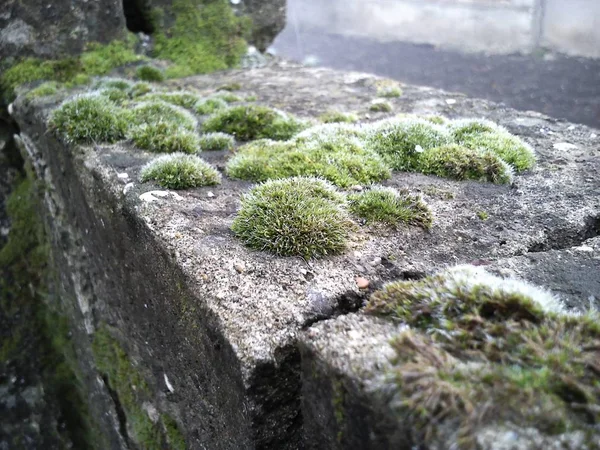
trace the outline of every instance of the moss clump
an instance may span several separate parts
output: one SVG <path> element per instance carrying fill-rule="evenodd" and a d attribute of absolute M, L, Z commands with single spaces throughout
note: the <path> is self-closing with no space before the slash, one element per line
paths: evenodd
<path fill-rule="evenodd" d="M 254 105 L 248 106 L 238 106 L 227 109 L 217 113 L 207 119 L 203 126 L 204 131 L 209 132 L 224 132 L 235 136 L 236 139 L 243 141 L 266 138 L 276 140 L 287 140 L 307 126 L 303 122 L 293 117 L 276 110 L 266 107 Z"/>
<path fill-rule="evenodd" d="M 597 313 L 585 315 L 567 315 L 558 300 L 547 292 L 516 280 L 497 278 L 473 266 L 459 266 L 421 280 L 390 283 L 372 296 L 365 310 L 370 314 L 382 315 L 410 326 L 391 342 L 397 354 L 387 378 L 396 394 L 393 404 L 415 432 L 415 443 L 436 447 L 435 443 L 464 448 L 475 447 L 476 432 L 490 425 L 495 427 L 513 423 L 523 428 L 533 427 L 543 434 L 559 440 L 561 434 L 581 432 L 586 443 L 598 442 L 600 391 L 597 362 L 600 357 L 600 330 Z"/>
<path fill-rule="evenodd" d="M 56 82 L 52 81 L 48 81 L 41 84 L 27 93 L 26 96 L 29 99 L 33 99 L 48 96 L 55 95 L 60 90 L 60 85 Z"/>
<path fill-rule="evenodd" d="M 155 18 L 156 26 L 160 31 L 155 34 L 154 56 L 172 61 L 174 65 L 166 69 L 165 74 L 168 78 L 188 76 L 199 73 L 205 73 L 228 68 L 237 65 L 246 50 L 246 44 L 243 38 L 246 32 L 247 23 L 242 19 L 236 17 L 227 0 L 216 0 L 209 2 L 201 2 L 197 0 L 175 0 L 172 5 L 172 12 L 176 18 L 173 27 L 167 28 L 162 24 L 159 11 L 155 10 Z"/>
<path fill-rule="evenodd" d="M 359 184 L 366 184 L 389 178 L 391 174 L 384 161 L 375 153 L 365 150 L 359 140 L 348 138 L 331 138 L 323 137 L 319 140 L 299 139 L 286 142 L 278 142 L 266 140 L 260 140 L 241 147 L 227 165 L 227 174 L 235 178 L 257 181 L 295 176 L 317 176 L 325 179 L 340 187 L 346 187 Z"/>
<path fill-rule="evenodd" d="M 119 108 L 107 98 L 96 93 L 77 96 L 64 102 L 56 109 L 52 113 L 49 120 L 49 127 L 64 135 L 68 141 L 78 143 L 106 142 L 111 143 L 124 139 L 128 124 L 129 116 L 125 111 Z"/>
<path fill-rule="evenodd" d="M 165 80 L 165 76 L 163 71 L 156 67 L 149 65 L 144 65 L 136 68 L 136 77 L 141 80 L 151 82 L 161 82 Z"/>
<path fill-rule="evenodd" d="M 472 180 L 502 184 L 511 184 L 513 176 L 512 168 L 495 154 L 491 152 L 471 149 L 454 144 L 436 147 L 423 151 L 419 158 L 418 169 L 421 173 L 434 175 L 455 180 Z"/>
<path fill-rule="evenodd" d="M 354 123 L 359 120 L 357 114 L 349 113 L 345 113 L 337 111 L 327 111 L 320 116 L 319 120 L 324 123 Z"/>
<path fill-rule="evenodd" d="M 369 111 L 374 112 L 390 112 L 394 109 L 393 108 L 390 102 L 378 100 L 371 103 L 369 107 Z"/>
<path fill-rule="evenodd" d="M 198 153 L 201 149 L 198 134 L 176 123 L 159 120 L 134 126 L 129 131 L 127 135 L 132 141 L 136 147 L 153 152 L 166 153 L 180 152 L 193 154 Z"/>
<path fill-rule="evenodd" d="M 490 121 L 468 119 L 451 122 L 449 126 L 454 141 L 465 147 L 473 149 L 483 149 L 494 153 L 507 163 L 511 165 L 518 172 L 530 169 L 534 166 L 536 161 L 535 154 L 531 147 L 516 136 L 512 135 L 506 130 Z"/>
<path fill-rule="evenodd" d="M 385 120 L 374 123 L 366 139 L 366 147 L 382 155 L 394 170 L 418 171 L 421 154 L 424 150 L 442 146 L 449 143 L 450 138 L 445 128 L 422 119 L 402 118 Z"/>
<path fill-rule="evenodd" d="M 121 105 L 125 102 L 129 100 L 129 95 L 125 91 L 115 88 L 108 88 L 106 89 L 101 89 L 97 91 L 99 95 L 103 96 L 107 98 L 117 105 Z"/>
<path fill-rule="evenodd" d="M 478 218 L 482 220 L 483 221 L 485 221 L 489 219 L 489 214 L 485 211 L 478 211 L 477 214 Z"/>
<path fill-rule="evenodd" d="M 348 196 L 349 206 L 350 211 L 355 215 L 363 219 L 368 223 L 382 223 L 393 227 L 397 227 L 401 224 L 406 224 L 419 226 L 429 229 L 432 224 L 432 215 L 430 210 L 420 197 L 405 193 L 401 193 L 392 188 L 378 186 L 356 194 L 352 194 Z"/>
<path fill-rule="evenodd" d="M 383 86 L 378 88 L 377 93 L 378 97 L 391 98 L 396 98 L 401 96 L 402 95 L 402 91 L 400 87 L 396 86 Z"/>
<path fill-rule="evenodd" d="M 229 150 L 233 149 L 235 141 L 233 136 L 232 136 L 225 133 L 215 132 L 213 133 L 208 133 L 200 135 L 200 145 L 203 150 L 211 151 L 222 150 Z"/>
<path fill-rule="evenodd" d="M 125 92 L 129 91 L 132 88 L 133 84 L 131 81 L 121 78 L 105 77 L 99 79 L 94 86 L 95 89 L 112 89 L 119 90 Z"/>
<path fill-rule="evenodd" d="M 183 91 L 177 91 L 175 92 L 158 92 L 149 94 L 141 98 L 142 101 L 161 101 L 192 110 L 195 110 L 197 103 L 202 100 L 199 96 L 191 92 Z"/>
<path fill-rule="evenodd" d="M 213 167 L 197 156 L 180 153 L 173 153 L 175 154 L 161 156 L 151 161 L 142 168 L 140 179 L 142 182 L 154 180 L 162 187 L 170 189 L 182 189 L 220 184 L 221 180 L 221 176 Z"/>
<path fill-rule="evenodd" d="M 217 91 L 227 91 L 229 92 L 241 90 L 242 87 L 240 83 L 234 82 L 233 83 L 229 83 L 221 86 L 217 88 Z"/>
<path fill-rule="evenodd" d="M 137 105 L 131 110 L 132 116 L 132 124 L 137 125 L 160 123 L 167 123 L 172 124 L 189 131 L 195 131 L 197 126 L 197 122 L 193 115 L 184 109 L 175 105 L 159 100 L 150 100 L 152 101 L 142 102 Z"/>
<path fill-rule="evenodd" d="M 317 178 L 294 177 L 280 180 L 272 180 L 253 188 L 242 200 L 242 207 L 232 225 L 232 230 L 245 244 L 254 249 L 268 251 L 281 256 L 301 256 L 305 258 L 320 257 L 339 253 L 345 249 L 351 223 L 343 206 L 344 199 L 328 182 Z"/>
<path fill-rule="evenodd" d="M 199 100 L 194 106 L 194 110 L 197 114 L 202 115 L 212 114 L 218 111 L 223 110 L 227 108 L 227 103 L 223 99 L 215 97 L 216 98 L 208 98 Z"/>
<path fill-rule="evenodd" d="M 138 82 L 140 83 L 135 83 L 131 88 L 129 92 L 129 95 L 133 98 L 135 98 L 143 96 L 154 91 L 153 87 L 149 83 L 143 82 Z"/>
<path fill-rule="evenodd" d="M 229 104 L 231 103 L 240 102 L 242 99 L 238 96 L 229 92 L 221 92 L 217 94 L 216 93 L 214 97 L 220 99 Z"/>

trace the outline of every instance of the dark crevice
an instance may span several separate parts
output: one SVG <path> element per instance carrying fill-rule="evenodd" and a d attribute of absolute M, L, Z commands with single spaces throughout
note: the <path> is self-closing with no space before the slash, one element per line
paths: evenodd
<path fill-rule="evenodd" d="M 110 387 L 109 381 L 107 377 L 103 375 L 102 378 L 111 398 L 113 402 L 119 423 L 119 433 L 122 437 L 126 444 L 127 448 L 129 448 L 129 444 L 127 430 L 127 421 L 125 412 L 120 402 L 117 393 Z"/>
<path fill-rule="evenodd" d="M 551 250 L 560 250 L 581 245 L 584 241 L 595 237 L 600 236 L 600 214 L 593 216 L 588 216 L 585 220 L 583 228 L 578 231 L 559 229 L 548 231 L 544 240 L 533 244 L 529 246 L 527 252 L 532 253 L 544 252 Z"/>
<path fill-rule="evenodd" d="M 141 32 L 147 34 L 152 34 L 155 30 L 152 18 L 151 6 L 147 0 L 123 0 L 123 8 L 127 27 L 129 31 L 136 33 Z"/>

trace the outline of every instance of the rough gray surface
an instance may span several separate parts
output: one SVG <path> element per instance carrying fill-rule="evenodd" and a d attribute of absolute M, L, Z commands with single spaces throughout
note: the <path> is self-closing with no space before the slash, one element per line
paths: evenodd
<path fill-rule="evenodd" d="M 0 15 L 0 61 L 12 57 L 36 56 L 34 57 L 50 58 L 66 54 L 79 54 L 86 43 L 95 41 L 103 43 L 124 37 L 126 30 L 121 0 L 105 0 L 91 1 L 81 0 L 48 2 L 40 0 L 3 0 Z"/>
<path fill-rule="evenodd" d="M 299 333 L 314 322 L 358 309 L 367 294 L 356 287 L 355 276 L 368 277 L 371 290 L 392 279 L 409 278 L 455 263 L 492 261 L 550 249 L 577 246 L 598 232 L 591 224 L 600 216 L 599 150 L 589 128 L 557 121 L 536 113 L 521 113 L 491 103 L 423 87 L 403 86 L 404 96 L 391 100 L 396 113 L 434 113 L 452 117 L 485 117 L 502 124 L 531 144 L 540 158 L 537 169 L 516 177 L 514 186 L 498 186 L 467 182 L 454 182 L 416 174 L 396 173 L 386 184 L 421 193 L 434 212 L 435 222 L 430 232 L 412 228 L 390 231 L 365 227 L 356 232 L 347 251 L 341 256 L 307 262 L 297 258 L 280 258 L 246 249 L 233 235 L 229 228 L 249 183 L 225 179 L 222 186 L 159 194 L 155 185 L 138 183 L 139 168 L 153 156 L 122 144 L 71 148 L 46 131 L 45 119 L 56 98 L 30 105 L 22 96 L 14 106 L 24 141 L 29 144 L 44 174 L 50 175 L 51 196 L 60 199 L 61 209 L 50 213 L 61 220 L 50 221 L 55 231 L 55 251 L 64 255 L 65 290 L 75 293 L 84 332 L 92 336 L 98 325 L 106 322 L 119 330 L 128 353 L 140 366 L 155 392 L 156 407 L 175 416 L 192 448 L 297 448 L 301 439 L 300 392 L 300 356 L 296 345 Z M 365 122 L 387 116 L 367 111 L 376 91 L 376 78 L 370 75 L 305 68 L 280 62 L 263 69 L 227 72 L 169 82 L 174 87 L 186 87 L 207 93 L 226 83 L 240 82 L 242 96 L 254 94 L 258 101 L 306 117 L 315 117 L 329 109 L 356 111 Z M 207 152 L 202 156 L 222 170 L 227 155 L 222 152 Z M 568 142 L 575 147 L 558 152 L 553 145 Z M 588 305 L 588 299 L 574 298 L 572 306 Z M 581 288 L 594 291 L 595 281 L 591 278 Z M 165 373 L 176 392 L 165 387 Z M 482 210 L 490 215 L 487 221 L 477 217 Z"/>

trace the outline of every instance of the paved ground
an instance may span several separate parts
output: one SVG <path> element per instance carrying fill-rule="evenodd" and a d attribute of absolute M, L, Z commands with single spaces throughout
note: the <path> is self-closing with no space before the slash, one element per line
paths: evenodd
<path fill-rule="evenodd" d="M 439 50 L 427 45 L 418 45 L 400 42 L 384 43 L 363 38 L 327 34 L 319 30 L 300 30 L 297 34 L 289 25 L 276 40 L 273 46 L 280 56 L 302 61 L 308 56 L 315 57 L 319 65 L 341 69 L 364 71 L 394 78 L 407 83 L 426 85 L 452 91 L 462 92 L 472 97 L 478 97 L 500 102 L 519 110 L 534 110 L 555 117 L 600 128 L 600 60 L 552 55 L 498 55 L 486 56 Z"/>

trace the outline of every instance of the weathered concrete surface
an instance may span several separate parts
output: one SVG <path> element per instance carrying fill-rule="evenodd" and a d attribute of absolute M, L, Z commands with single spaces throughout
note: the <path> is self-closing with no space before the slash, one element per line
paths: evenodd
<path fill-rule="evenodd" d="M 105 43 L 125 36 L 126 31 L 125 22 L 121 0 L 110 0 L 88 1 L 81 0 L 48 2 L 40 0 L 4 0 L 0 13 L 0 61 L 12 57 L 34 56 L 45 58 L 51 58 L 59 55 L 80 53 L 87 42 L 98 42 Z"/>
<path fill-rule="evenodd" d="M 495 186 L 469 182 L 454 182 L 416 174 L 397 173 L 386 184 L 420 192 L 433 210 L 435 221 L 431 232 L 409 228 L 394 232 L 365 228 L 356 233 L 346 254 L 308 263 L 298 258 L 280 258 L 246 249 L 229 231 L 242 194 L 251 184 L 227 179 L 219 186 L 141 198 L 158 187 L 137 182 L 140 167 L 153 156 L 123 144 L 70 148 L 46 130 L 45 121 L 57 98 L 31 105 L 23 96 L 14 105 L 24 145 L 48 186 L 49 225 L 54 231 L 53 245 L 63 277 L 63 291 L 76 301 L 82 357 L 90 385 L 98 397 L 106 396 L 106 388 L 94 378 L 93 361 L 89 354 L 89 341 L 100 324 L 108 324 L 152 388 L 154 407 L 175 417 L 191 448 L 300 448 L 302 439 L 300 355 L 297 346 L 299 333 L 318 321 L 358 309 L 366 295 L 354 284 L 357 274 L 370 279 L 372 289 L 391 279 L 410 278 L 455 263 L 490 261 L 524 255 L 532 251 L 579 246 L 598 231 L 590 226 L 600 215 L 599 152 L 589 128 L 557 121 L 536 113 L 521 113 L 491 103 L 423 87 L 403 86 L 404 96 L 391 100 L 397 113 L 441 114 L 450 117 L 485 117 L 498 122 L 530 143 L 539 155 L 539 165 L 534 171 L 517 176 L 513 186 Z M 278 63 L 264 69 L 221 73 L 171 82 L 172 86 L 211 92 L 225 83 L 240 82 L 243 95 L 255 94 L 259 102 L 312 118 L 330 108 L 357 112 L 365 122 L 386 116 L 367 112 L 376 91 L 374 76 Z M 222 169 L 227 156 L 222 152 L 206 152 L 202 156 Z M 315 445 L 332 440 L 322 433 L 308 438 Z M 588 299 L 573 299 L 573 306 L 588 305 Z M 393 424 L 385 427 L 387 439 L 395 433 Z M 350 374 L 346 378 L 362 384 L 361 376 Z M 477 215 L 484 210 L 490 219 L 483 221 Z M 360 388 L 352 388 L 360 404 Z M 315 430 L 314 416 L 306 430 Z M 593 278 L 585 289 L 595 290 Z"/>

